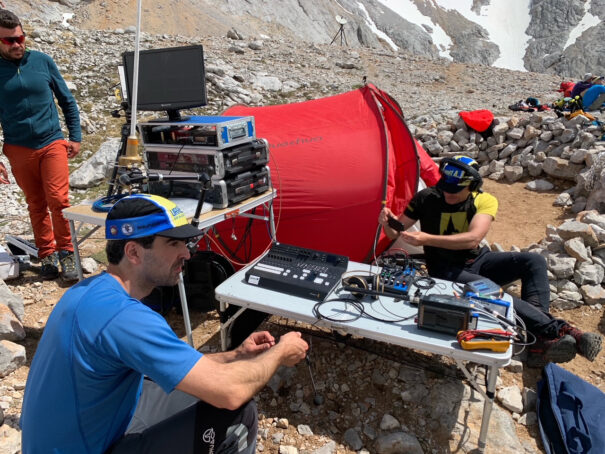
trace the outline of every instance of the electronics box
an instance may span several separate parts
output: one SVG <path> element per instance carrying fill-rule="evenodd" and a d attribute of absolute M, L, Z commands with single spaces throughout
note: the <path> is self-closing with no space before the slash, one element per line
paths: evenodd
<path fill-rule="evenodd" d="M 161 120 L 145 122 L 138 125 L 144 147 L 151 145 L 161 145 L 177 149 L 185 146 L 202 147 L 218 150 L 246 142 L 256 138 L 256 131 L 253 116 L 191 116 L 181 121 Z"/>
<path fill-rule="evenodd" d="M 450 295 L 429 294 L 422 297 L 419 302 L 418 317 L 418 328 L 436 331 L 451 334 L 456 336 L 459 331 L 463 330 L 476 329 L 477 325 L 477 317 L 473 309 L 473 304 L 466 298 L 460 298 Z"/>
<path fill-rule="evenodd" d="M 234 175 L 233 177 L 221 180 L 213 180 L 211 189 L 207 190 L 205 201 L 211 203 L 214 208 L 222 209 L 245 200 L 251 197 L 264 193 L 270 188 L 271 184 L 269 167 L 265 166 L 258 169 L 254 169 Z"/>
<path fill-rule="evenodd" d="M 466 297 L 475 302 L 478 308 L 482 308 L 483 307 L 489 310 L 496 312 L 502 316 L 507 317 L 509 313 L 511 303 L 505 300 L 493 297 L 484 297 L 470 292 L 466 293 Z"/>
<path fill-rule="evenodd" d="M 266 192 L 271 186 L 269 168 L 265 166 L 253 169 L 221 180 L 212 180 L 211 186 L 206 192 L 204 201 L 211 204 L 214 209 L 222 209 L 245 200 L 249 198 Z M 198 182 L 180 181 L 171 181 L 165 180 L 159 181 L 149 182 L 146 191 L 151 194 L 158 195 L 169 199 L 178 198 L 200 199 L 202 184 Z"/>
<path fill-rule="evenodd" d="M 340 282 L 343 274 L 347 269 L 349 261 L 348 257 L 281 243 L 274 243 L 269 251 L 258 261 L 246 271 L 244 283 L 294 296 L 318 301 L 322 301 Z"/>
<path fill-rule="evenodd" d="M 243 172 L 252 168 L 263 166 L 268 163 L 268 142 L 264 139 L 254 139 L 249 142 L 220 150 L 215 150 L 192 146 L 185 146 L 181 148 L 168 147 L 164 145 L 147 145 L 144 152 L 147 168 L 153 172 L 174 175 L 186 175 L 206 173 L 215 180 L 220 180 L 235 174 Z"/>
<path fill-rule="evenodd" d="M 499 296 L 502 292 L 502 287 L 489 279 L 484 278 L 469 282 L 464 285 L 464 290 L 463 290 L 465 294 L 470 293 L 483 296 Z"/>

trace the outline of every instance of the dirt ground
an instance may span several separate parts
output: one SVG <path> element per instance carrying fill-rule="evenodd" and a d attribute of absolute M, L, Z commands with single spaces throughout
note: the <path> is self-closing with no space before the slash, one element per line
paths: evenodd
<path fill-rule="evenodd" d="M 504 184 L 487 180 L 484 187 L 486 191 L 495 195 L 499 201 L 499 215 L 488 236 L 489 243 L 499 243 L 506 251 L 513 245 L 522 248 L 544 237 L 545 229 L 548 224 L 559 225 L 570 215 L 560 208 L 553 207 L 552 202 L 563 188 L 547 193 L 535 193 L 524 189 L 524 183 Z M 25 383 L 30 363 L 43 330 L 46 319 L 59 298 L 68 287 L 56 281 L 42 284 L 35 273 L 28 271 L 21 278 L 7 282 L 13 292 L 23 294 L 26 306 L 25 324 L 27 335 L 25 342 L 28 363 L 3 380 L 8 380 L 12 383 Z M 220 342 L 218 333 L 220 325 L 216 311 L 191 314 L 195 347 L 207 352 L 219 349 Z M 605 356 L 602 351 L 592 364 L 580 356 L 562 366 L 605 391 Z M 603 309 L 582 307 L 554 314 L 566 319 L 584 330 L 604 333 Z M 540 379 L 540 370 L 525 369 L 522 374 L 503 371 L 501 378 L 505 386 L 515 384 L 521 388 L 526 387 L 535 389 L 536 382 Z M 96 255 L 103 247 L 104 243 L 98 231 L 82 245 L 81 252 L 84 257 Z M 539 444 L 536 426 L 527 427 L 517 424 L 517 432 L 523 442 L 538 449 Z M 184 336 L 182 318 L 175 313 L 167 318 L 179 336 Z M 334 366 L 322 358 L 315 366 L 317 376 L 326 375 Z M 33 300 L 27 289 L 43 287 L 44 296 Z M 318 339 L 314 348 L 318 352 L 331 347 L 322 346 L 322 340 Z M 307 393 L 310 388 L 309 378 L 301 375 Z M 264 453 L 278 452 L 268 442 Z M 275 408 L 263 408 L 259 405 L 262 411 L 280 414 Z M 19 408 L 9 408 L 6 416 L 18 413 Z M 277 321 L 271 320 L 270 330 L 275 331 Z M 347 370 L 343 367 L 342 374 L 346 376 Z M 339 451 L 339 453 L 353 453 L 353 451 Z M 385 402 L 385 408 L 389 408 L 389 402 Z M 284 407 L 282 411 L 287 414 L 288 409 Z"/>
<path fill-rule="evenodd" d="M 507 251 L 513 245 L 523 248 L 544 238 L 547 224 L 558 226 L 567 218 L 572 216 L 562 208 L 551 205 L 557 196 L 565 187 L 560 187 L 552 191 L 539 193 L 526 190 L 524 181 L 508 184 L 486 179 L 483 186 L 484 191 L 494 195 L 498 199 L 499 205 L 498 215 L 487 236 L 487 240 L 490 244 L 498 243 Z"/>

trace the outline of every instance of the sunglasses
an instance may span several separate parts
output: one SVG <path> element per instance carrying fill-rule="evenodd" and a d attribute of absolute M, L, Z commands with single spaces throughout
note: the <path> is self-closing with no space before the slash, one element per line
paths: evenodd
<path fill-rule="evenodd" d="M 21 44 L 25 41 L 25 35 L 20 35 L 22 36 L 10 37 L 0 37 L 0 42 L 1 42 L 6 45 L 12 45 L 16 43 Z"/>

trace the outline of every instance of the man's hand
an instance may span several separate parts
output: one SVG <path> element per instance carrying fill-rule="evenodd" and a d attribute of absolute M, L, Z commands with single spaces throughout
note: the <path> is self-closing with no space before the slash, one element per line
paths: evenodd
<path fill-rule="evenodd" d="M 67 154 L 68 158 L 72 158 L 78 155 L 80 151 L 80 144 L 79 142 L 75 142 L 69 141 L 68 143 Z"/>
<path fill-rule="evenodd" d="M 388 218 L 391 217 L 397 218 L 396 217 L 389 208 L 385 207 L 383 207 L 383 208 L 379 214 L 378 221 L 381 226 L 386 227 L 388 226 Z"/>
<path fill-rule="evenodd" d="M 424 246 L 430 236 L 424 232 L 420 231 L 415 231 L 409 232 L 405 231 L 400 234 L 402 239 L 408 243 L 414 246 Z"/>
<path fill-rule="evenodd" d="M 307 342 L 303 340 L 300 332 L 293 332 L 295 331 L 287 333 L 281 337 L 277 346 L 283 350 L 281 364 L 290 368 L 305 358 L 308 347 L 309 349 Z"/>
<path fill-rule="evenodd" d="M 241 359 L 254 356 L 267 350 L 275 345 L 275 339 L 270 333 L 266 331 L 260 332 L 253 332 L 248 338 L 247 337 L 237 349 L 237 358 Z"/>
<path fill-rule="evenodd" d="M 10 182 L 8 178 L 8 173 L 4 164 L 0 163 L 0 183 L 3 184 L 9 184 Z"/>

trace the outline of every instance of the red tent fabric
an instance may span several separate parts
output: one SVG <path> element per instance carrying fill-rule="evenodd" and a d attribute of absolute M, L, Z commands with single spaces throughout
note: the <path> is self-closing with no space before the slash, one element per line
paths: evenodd
<path fill-rule="evenodd" d="M 303 247 L 345 255 L 356 261 L 363 261 L 371 258 L 378 225 L 377 216 L 384 202 L 399 214 L 416 191 L 419 173 L 430 186 L 439 179 L 438 168 L 411 135 L 403 118 L 401 109 L 389 95 L 372 85 L 367 85 L 359 89 L 335 96 L 298 103 L 261 107 L 234 106 L 223 114 L 230 116 L 254 116 L 257 136 L 268 140 L 270 153 L 269 164 L 273 186 L 278 190 L 274 206 L 278 241 Z M 249 261 L 264 251 L 271 242 L 266 227 L 259 222 L 250 223 L 244 219 L 222 222 L 217 228 L 221 243 L 214 243 L 229 258 L 228 250 L 234 251 L 245 239 L 245 245 L 238 248 L 239 261 Z M 377 253 L 381 252 L 390 242 L 381 237 Z"/>

